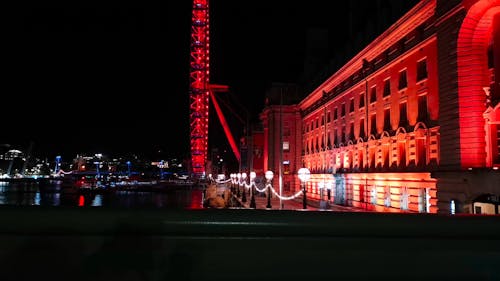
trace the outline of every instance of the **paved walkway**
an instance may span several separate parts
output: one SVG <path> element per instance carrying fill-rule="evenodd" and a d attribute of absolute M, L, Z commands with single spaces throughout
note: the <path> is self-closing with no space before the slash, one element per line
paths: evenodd
<path fill-rule="evenodd" d="M 304 209 L 302 199 L 300 196 L 295 199 L 291 200 L 282 200 L 282 206 L 280 209 L 280 199 L 276 196 L 271 196 L 271 208 L 267 208 L 268 202 L 267 197 L 262 194 L 257 194 L 255 197 L 255 201 L 256 209 L 286 210 L 314 211 L 325 211 L 348 212 L 363 212 L 364 210 L 359 208 L 353 207 L 348 207 L 334 204 L 330 202 L 328 204 L 325 200 L 323 203 L 323 207 L 320 209 L 320 202 L 316 200 L 308 200 L 307 205 L 307 209 Z M 250 208 L 251 197 L 247 192 L 246 197 L 246 202 L 243 203 L 242 196 L 238 197 L 234 196 L 242 205 L 245 208 Z"/>

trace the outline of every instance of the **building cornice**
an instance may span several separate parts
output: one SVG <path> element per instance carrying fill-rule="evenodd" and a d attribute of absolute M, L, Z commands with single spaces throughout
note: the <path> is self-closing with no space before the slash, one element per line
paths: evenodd
<path fill-rule="evenodd" d="M 424 0 L 419 3 L 372 42 L 347 63 L 300 102 L 298 107 L 302 110 L 305 110 L 322 98 L 324 93 L 328 93 L 332 91 L 334 87 L 340 84 L 360 70 L 363 66 L 363 60 L 372 61 L 385 51 L 398 42 L 408 34 L 427 21 L 435 14 L 436 4 L 436 0 Z"/>

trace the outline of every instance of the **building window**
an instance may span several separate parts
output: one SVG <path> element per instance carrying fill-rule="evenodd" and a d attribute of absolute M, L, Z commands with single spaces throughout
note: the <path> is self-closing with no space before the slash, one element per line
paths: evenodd
<path fill-rule="evenodd" d="M 391 92 L 390 85 L 390 79 L 386 79 L 388 80 L 385 80 L 384 85 L 383 97 L 385 97 L 390 96 Z"/>
<path fill-rule="evenodd" d="M 283 144 L 283 151 L 289 151 L 290 145 L 289 146 L 289 141 L 284 141 Z"/>
<path fill-rule="evenodd" d="M 422 95 L 418 96 L 418 121 L 426 123 L 428 120 L 427 100 L 427 96 L 425 95 Z"/>
<path fill-rule="evenodd" d="M 326 117 L 322 116 L 321 116 L 321 126 L 324 126 L 324 122 L 325 124 L 324 119 Z"/>
<path fill-rule="evenodd" d="M 316 121 L 315 127 L 316 129 L 319 128 L 319 121 L 317 118 Z"/>
<path fill-rule="evenodd" d="M 372 114 L 370 118 L 371 127 L 370 134 L 376 135 L 377 134 L 376 119 L 376 114 Z"/>
<path fill-rule="evenodd" d="M 400 102 L 400 106 L 399 127 L 407 128 L 406 127 L 408 126 L 407 111 L 407 103 L 405 102 L 401 103 Z"/>
<path fill-rule="evenodd" d="M 346 142 L 346 127 L 344 126 L 342 126 L 342 130 L 341 135 L 342 133 L 341 138 L 341 142 L 344 143 Z"/>
<path fill-rule="evenodd" d="M 374 88 L 371 88 L 370 99 L 370 103 L 375 103 L 377 99 L 377 96 L 376 87 L 372 87 Z"/>
<path fill-rule="evenodd" d="M 422 188 L 424 189 L 420 189 L 419 202 L 419 212 L 424 213 L 429 213 L 431 204 L 430 203 L 430 189 L 428 188 Z"/>
<path fill-rule="evenodd" d="M 327 114 L 327 123 L 330 123 L 331 121 L 331 114 L 329 111 Z"/>
<path fill-rule="evenodd" d="M 450 214 L 452 215 L 456 214 L 456 211 L 455 200 L 451 200 L 450 203 Z"/>
<path fill-rule="evenodd" d="M 481 206 L 474 206 L 474 214 L 482 214 L 482 210 Z"/>
<path fill-rule="evenodd" d="M 359 108 L 363 108 L 365 105 L 365 93 L 361 93 L 360 96 L 359 104 Z"/>
<path fill-rule="evenodd" d="M 336 120 L 338 119 L 338 115 L 337 108 L 335 108 L 333 114 L 333 119 Z"/>
<path fill-rule="evenodd" d="M 354 99 L 351 99 L 350 102 L 349 111 L 350 113 L 354 112 Z"/>
<path fill-rule="evenodd" d="M 384 110 L 384 131 L 388 131 L 388 133 L 391 129 L 390 114 L 390 108 L 388 108 Z"/>
<path fill-rule="evenodd" d="M 420 61 L 417 64 L 417 82 L 418 82 L 427 78 L 428 77 L 427 64 L 425 59 Z"/>
<path fill-rule="evenodd" d="M 346 112 L 345 108 L 346 106 L 347 105 L 343 104 L 341 106 L 341 113 L 340 117 L 344 117 Z"/>
<path fill-rule="evenodd" d="M 338 138 L 337 131 L 335 128 L 333 135 L 333 141 L 335 145 L 338 145 L 339 144 L 338 140 L 339 140 Z"/>
<path fill-rule="evenodd" d="M 407 72 L 408 71 L 404 70 L 399 73 L 399 80 L 398 89 L 401 90 L 407 88 Z"/>

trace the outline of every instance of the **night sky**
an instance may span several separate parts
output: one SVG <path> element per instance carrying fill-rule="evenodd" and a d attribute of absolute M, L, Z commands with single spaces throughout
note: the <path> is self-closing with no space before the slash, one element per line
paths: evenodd
<path fill-rule="evenodd" d="M 10 28 L 13 32 L 5 38 L 3 90 L 0 114 L 1 125 L 0 144 L 9 143 L 25 149 L 32 140 L 37 155 L 50 157 L 59 154 L 72 158 L 76 153 L 136 153 L 150 155 L 160 151 L 168 156 L 184 157 L 189 155 L 189 87 L 189 57 L 191 1 L 166 1 L 160 6 L 133 5 L 117 7 L 103 5 L 69 6 L 37 6 L 25 7 Z M 324 43 L 329 46 L 321 62 L 325 64 L 333 60 L 338 64 L 344 62 L 418 2 L 395 0 L 335 2 L 315 1 L 302 1 L 303 4 L 280 0 L 251 2 L 211 0 L 211 83 L 230 85 L 231 91 L 224 98 L 240 115 L 247 110 L 251 119 L 255 120 L 264 103 L 264 92 L 271 82 L 298 82 L 304 70 L 304 57 L 306 45 L 306 31 L 312 28 L 323 28 L 329 35 Z M 228 147 L 219 124 L 212 122 L 210 132 L 211 146 Z M 233 128 L 236 137 L 242 132 L 241 128 Z M 230 111 L 226 111 L 227 118 L 234 119 Z M 381 11 L 377 13 L 377 4 Z"/>

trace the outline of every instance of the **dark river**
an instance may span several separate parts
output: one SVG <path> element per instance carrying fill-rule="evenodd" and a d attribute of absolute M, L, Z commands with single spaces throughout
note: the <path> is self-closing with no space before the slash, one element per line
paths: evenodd
<path fill-rule="evenodd" d="M 159 192 L 119 191 L 102 193 L 90 192 L 62 192 L 55 190 L 47 191 L 39 189 L 39 184 L 35 182 L 29 183 L 22 183 L 0 182 L 0 205 L 21 206 L 67 206 L 82 207 L 86 206 L 105 207 L 128 207 L 132 208 L 139 207 L 165 208 L 184 209 L 198 209 L 202 208 L 203 198 L 203 191 L 187 186 L 172 187 L 167 191 Z"/>

